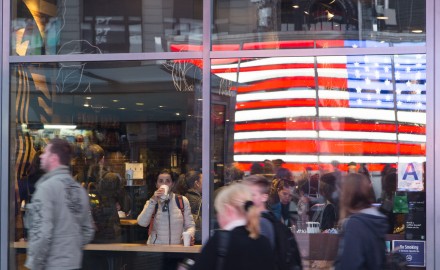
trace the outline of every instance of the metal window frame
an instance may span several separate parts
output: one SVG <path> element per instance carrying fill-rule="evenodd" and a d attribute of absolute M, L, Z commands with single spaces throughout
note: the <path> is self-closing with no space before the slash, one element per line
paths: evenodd
<path fill-rule="evenodd" d="M 435 6 L 435 0 L 426 0 L 426 46 L 375 48 L 331 48 L 309 49 L 230 51 L 211 51 L 211 21 L 213 17 L 213 7 L 212 0 L 203 0 L 203 52 L 171 52 L 131 53 L 92 55 L 49 55 L 20 57 L 16 56 L 10 56 L 10 10 L 11 0 L 2 0 L 0 7 L 0 20 L 3 26 L 0 38 L 1 54 L 0 59 L 1 63 L 0 70 L 1 74 L 0 83 L 1 87 L 0 104 L 1 127 L 0 142 L 0 164 L 2 164 L 0 183 L 0 215 L 0 270 L 6 270 L 14 259 L 11 245 L 14 225 L 10 217 L 14 209 L 14 187 L 10 185 L 9 172 L 11 168 L 9 152 L 10 103 L 9 84 L 10 80 L 9 67 L 11 63 L 93 61 L 127 61 L 201 58 L 203 62 L 202 101 L 203 112 L 202 129 L 202 172 L 209 181 L 203 181 L 203 196 L 202 237 L 205 243 L 209 236 L 211 196 L 213 187 L 210 183 L 212 165 L 211 160 L 210 115 L 211 107 L 210 70 L 211 60 L 220 58 L 265 57 L 343 56 L 348 55 L 383 55 L 406 54 L 427 54 L 427 64 L 427 148 L 427 164 L 426 168 L 427 190 L 426 220 L 427 224 L 427 269 L 434 269 L 440 264 L 436 258 L 436 247 L 440 245 L 440 234 L 436 233 L 436 221 L 440 221 L 440 210 L 437 214 L 435 209 L 440 209 L 440 200 L 435 200 L 435 194 L 440 194 L 440 185 L 435 185 L 435 179 L 440 177 L 440 172 L 433 168 L 440 168 L 440 145 L 435 145 L 435 135 L 440 126 L 440 117 L 434 117 L 440 114 L 440 95 L 434 95 L 437 84 L 436 77 L 440 75 L 436 68 L 436 63 L 440 63 L 440 45 L 437 49 L 434 44 L 440 44 L 440 35 L 435 35 L 435 25 L 440 23 L 440 11 L 440 2 Z"/>

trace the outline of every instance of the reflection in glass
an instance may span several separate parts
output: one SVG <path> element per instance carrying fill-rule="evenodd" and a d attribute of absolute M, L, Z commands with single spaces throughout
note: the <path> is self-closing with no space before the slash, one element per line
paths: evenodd
<path fill-rule="evenodd" d="M 166 168 L 181 176 L 191 170 L 201 170 L 201 119 L 202 114 L 201 71 L 195 64 L 200 60 L 187 60 L 112 62 L 46 63 L 15 64 L 11 66 L 11 103 L 16 106 L 11 106 L 11 142 L 11 151 L 16 170 L 11 173 L 14 177 L 16 187 L 20 189 L 26 186 L 32 160 L 51 138 L 60 137 L 69 141 L 75 150 L 72 165 L 72 175 L 88 190 L 97 225 L 107 231 L 97 233 L 95 242 L 138 242 L 145 243 L 147 230 L 136 228 L 136 218 L 155 189 L 156 178 L 159 171 Z M 23 237 L 23 228 L 16 227 L 17 240 Z M 108 215 L 97 215 L 107 210 L 112 212 Z"/>
<path fill-rule="evenodd" d="M 197 0 L 187 2 L 168 0 L 164 1 L 136 0 L 127 2 L 111 0 L 95 1 L 86 1 L 22 0 L 12 1 L 11 54 L 20 56 L 31 55 L 74 54 L 82 53 L 97 54 L 105 53 L 154 52 L 173 51 L 171 44 L 201 44 L 202 24 L 202 1 Z"/>
<path fill-rule="evenodd" d="M 235 44 L 242 49 L 278 49 L 301 48 L 350 47 L 384 47 L 404 45 L 420 46 L 425 44 L 425 1 L 399 0 L 383 0 L 367 1 L 345 0 L 295 0 L 291 1 L 281 0 L 253 0 L 249 1 L 219 0 L 214 2 L 213 37 L 213 44 Z"/>
<path fill-rule="evenodd" d="M 230 154 L 223 159 L 228 162 L 225 166 L 224 173 L 231 164 L 248 174 L 254 162 L 264 166 L 264 160 L 273 161 L 279 159 L 283 160 L 282 166 L 300 174 L 307 168 L 314 170 L 332 170 L 331 162 L 338 161 L 337 167 L 346 172 L 349 163 L 367 164 L 370 171 L 380 172 L 386 164 L 394 166 L 399 162 L 424 162 L 426 158 L 425 146 L 426 102 L 426 60 L 424 55 L 408 55 L 380 56 L 365 56 L 311 57 L 278 57 L 259 59 L 238 59 L 227 63 L 216 60 L 212 62 L 212 74 L 220 80 L 228 80 L 234 93 L 229 99 L 230 113 L 234 126 L 226 130 L 227 137 L 234 135 L 233 161 Z M 214 149 L 220 147 L 215 140 Z M 223 177 L 224 182 L 230 181 Z"/>

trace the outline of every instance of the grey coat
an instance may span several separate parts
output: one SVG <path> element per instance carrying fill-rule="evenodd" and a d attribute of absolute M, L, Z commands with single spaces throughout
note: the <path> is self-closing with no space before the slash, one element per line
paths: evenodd
<path fill-rule="evenodd" d="M 36 184 L 36 190 L 33 196 L 31 203 L 27 205 L 26 212 L 25 224 L 29 231 L 29 236 L 27 254 L 25 266 L 33 270 L 52 269 L 77 269 L 81 268 L 82 256 L 82 248 L 93 239 L 94 232 L 88 196 L 84 188 L 72 179 L 68 166 L 61 166 L 42 176 Z"/>

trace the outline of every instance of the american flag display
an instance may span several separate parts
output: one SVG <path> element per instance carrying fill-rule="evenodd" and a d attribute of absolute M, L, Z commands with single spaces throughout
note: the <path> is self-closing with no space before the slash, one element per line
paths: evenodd
<path fill-rule="evenodd" d="M 233 82 L 232 90 L 236 93 L 234 140 L 234 160 L 242 170 L 248 170 L 253 162 L 261 162 L 265 160 L 281 159 L 292 169 L 308 166 L 317 168 L 317 164 L 325 164 L 336 160 L 342 163 L 356 162 L 370 164 L 371 170 L 380 170 L 382 164 L 404 162 L 424 162 L 426 158 L 425 144 L 426 140 L 426 55 L 363 55 L 357 56 L 312 57 L 275 57 L 260 59 L 245 59 L 213 60 L 211 68 L 213 74 L 228 82 Z"/>

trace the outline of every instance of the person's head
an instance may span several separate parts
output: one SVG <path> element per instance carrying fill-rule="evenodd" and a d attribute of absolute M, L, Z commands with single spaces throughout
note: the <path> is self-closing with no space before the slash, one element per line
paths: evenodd
<path fill-rule="evenodd" d="M 247 184 L 248 185 L 251 192 L 252 198 L 252 200 L 255 206 L 261 211 L 266 209 L 266 204 L 268 200 L 269 196 L 270 188 L 270 184 L 267 178 L 263 176 L 259 175 L 250 175 L 252 176 L 245 177 L 243 183 Z"/>
<path fill-rule="evenodd" d="M 60 139 L 56 138 L 51 140 L 44 150 L 43 154 L 40 155 L 41 167 L 44 171 L 49 172 L 63 165 L 68 166 L 70 165 L 70 162 L 72 153 L 72 149 L 69 143 L 65 140 Z"/>
<path fill-rule="evenodd" d="M 192 189 L 193 189 L 201 193 L 202 191 L 202 184 L 203 178 L 201 172 L 193 170 L 188 172 L 185 177 L 186 178 L 186 182 L 189 188 Z"/>
<path fill-rule="evenodd" d="M 215 199 L 214 207 L 217 213 L 217 219 L 221 228 L 225 228 L 229 224 L 234 221 L 245 219 L 247 224 L 247 228 L 250 233 L 250 237 L 256 239 L 259 235 L 259 213 L 254 204 L 253 206 L 251 193 L 248 186 L 242 183 L 236 182 L 221 188 Z"/>
<path fill-rule="evenodd" d="M 289 204 L 293 198 L 294 188 L 293 182 L 286 180 L 279 180 L 279 181 L 277 185 L 277 192 L 279 199 L 280 203 L 284 205 Z"/>
<path fill-rule="evenodd" d="M 41 161 L 40 156 L 41 156 L 43 152 L 40 150 L 38 150 L 35 154 L 28 169 L 27 175 L 32 176 L 40 175 L 44 174 L 41 167 Z"/>
<path fill-rule="evenodd" d="M 164 169 L 158 175 L 156 181 L 156 188 L 158 188 L 163 185 L 167 185 L 171 191 L 174 184 L 173 174 L 170 170 Z"/>
<path fill-rule="evenodd" d="M 274 177 L 275 179 L 282 180 L 293 181 L 293 175 L 290 170 L 289 170 L 285 168 L 279 168 L 276 172 L 276 173 Z"/>
<path fill-rule="evenodd" d="M 371 196 L 370 189 L 371 191 L 371 183 L 365 175 L 357 173 L 350 173 L 345 177 L 341 192 L 340 201 L 340 214 L 341 220 L 347 217 L 352 214 L 364 209 L 369 208 L 373 202 Z"/>
<path fill-rule="evenodd" d="M 250 174 L 252 175 L 259 174 L 263 174 L 264 170 L 263 172 L 263 166 L 259 163 L 256 162 L 252 164 L 250 170 Z"/>
<path fill-rule="evenodd" d="M 320 178 L 319 189 L 319 194 L 325 198 L 327 200 L 333 203 L 333 194 L 336 190 L 336 176 L 332 173 L 325 173 L 327 174 L 323 174 Z"/>
<path fill-rule="evenodd" d="M 357 166 L 356 162 L 352 162 L 348 163 L 348 173 L 354 173 L 356 172 L 356 168 Z"/>
<path fill-rule="evenodd" d="M 393 197 L 394 193 L 397 189 L 397 174 L 395 171 L 391 171 L 391 172 L 385 175 L 382 179 L 382 190 L 386 198 L 390 198 Z"/>
<path fill-rule="evenodd" d="M 86 148 L 85 155 L 87 162 L 90 165 L 97 164 L 102 161 L 103 161 L 104 155 L 105 153 L 102 147 L 97 144 L 91 144 Z"/>

